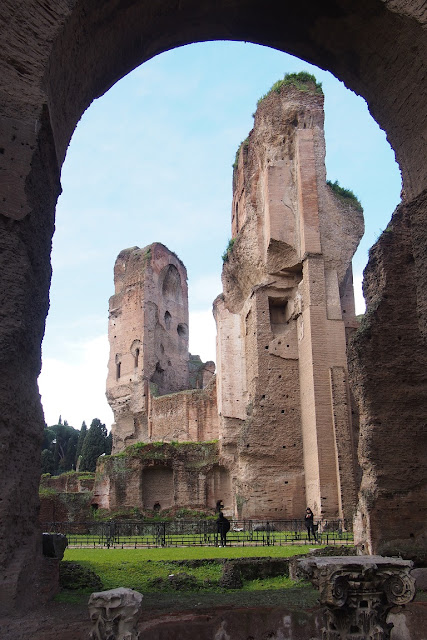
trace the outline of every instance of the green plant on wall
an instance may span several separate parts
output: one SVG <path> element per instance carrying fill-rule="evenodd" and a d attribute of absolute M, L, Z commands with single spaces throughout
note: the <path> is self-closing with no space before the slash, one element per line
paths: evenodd
<path fill-rule="evenodd" d="M 363 208 L 359 200 L 352 190 L 344 188 L 340 186 L 338 181 L 333 182 L 327 179 L 327 184 L 331 189 L 334 193 L 336 195 L 341 199 L 350 203 L 359 211 L 363 212 Z"/>
<path fill-rule="evenodd" d="M 222 255 L 222 259 L 224 263 L 228 261 L 229 259 L 230 253 L 231 253 L 235 242 L 235 238 L 233 238 L 229 240 L 229 241 L 226 249 Z"/>
<path fill-rule="evenodd" d="M 234 163 L 232 164 L 233 170 L 237 169 L 238 164 L 239 160 L 240 152 L 243 148 L 245 150 L 248 148 L 249 144 L 249 137 L 248 137 L 243 141 L 242 141 L 238 147 L 237 151 L 236 151 Z"/>
<path fill-rule="evenodd" d="M 269 91 L 260 98 L 257 103 L 257 107 L 269 95 L 274 92 L 280 94 L 283 87 L 292 85 L 301 91 L 308 92 L 312 92 L 323 95 L 322 84 L 317 81 L 314 75 L 304 71 L 296 73 L 286 73 L 283 79 L 279 80 L 273 84 Z"/>

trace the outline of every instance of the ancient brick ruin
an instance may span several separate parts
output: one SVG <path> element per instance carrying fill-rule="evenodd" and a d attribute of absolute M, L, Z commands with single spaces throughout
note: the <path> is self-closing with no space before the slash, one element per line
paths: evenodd
<path fill-rule="evenodd" d="M 178 257 L 160 243 L 155 243 L 143 249 L 136 247 L 122 251 L 117 258 L 114 269 L 115 294 L 111 297 L 109 307 L 109 330 L 110 354 L 107 383 L 107 397 L 114 414 L 113 440 L 113 453 L 121 451 L 125 446 L 139 442 L 167 440 L 210 440 L 218 434 L 216 411 L 211 410 L 215 395 L 214 387 L 205 393 L 201 390 L 208 384 L 214 373 L 214 363 L 203 363 L 188 353 L 188 298 L 186 269 Z M 194 393 L 177 394 L 178 391 L 195 389 Z"/>
<path fill-rule="evenodd" d="M 1 262 L 0 293 L 2 302 L 0 365 L 2 499 L 0 503 L 0 601 L 3 613 L 46 598 L 40 583 L 42 559 L 40 527 L 38 523 L 40 466 L 39 448 L 44 421 L 37 384 L 41 358 L 41 345 L 49 303 L 50 255 L 62 163 L 77 123 L 90 104 L 135 67 L 157 54 L 191 42 L 227 39 L 254 42 L 294 54 L 331 72 L 365 99 L 372 115 L 386 133 L 402 172 L 402 200 L 387 231 L 372 248 L 365 278 L 367 314 L 350 352 L 350 372 L 360 413 L 360 431 L 358 455 L 363 477 L 358 498 L 357 540 L 369 552 L 425 546 L 427 514 L 426 493 L 426 414 L 425 350 L 427 331 L 427 138 L 424 134 L 426 118 L 427 17 L 423 0 L 382 0 L 273 3 L 266 8 L 265 2 L 186 0 L 176 3 L 160 0 L 154 5 L 140 0 L 124 3 L 107 0 L 100 3 L 21 0 L 18 11 L 12 1 L 0 3 L 1 38 L 0 59 L 1 88 L 0 117 Z"/>
<path fill-rule="evenodd" d="M 323 95 L 310 80 L 301 90 L 290 84 L 264 98 L 257 109 L 253 131 L 239 149 L 233 182 L 232 227 L 233 245 L 225 257 L 223 276 L 224 293 L 213 302 L 217 329 L 218 380 L 211 379 L 214 364 L 200 365 L 198 375 L 190 381 L 190 368 L 195 362 L 188 352 L 188 310 L 186 272 L 180 260 L 160 243 L 121 251 L 114 268 L 115 294 L 110 300 L 109 332 L 110 350 L 107 396 L 114 413 L 114 449 L 116 453 L 137 442 L 218 440 L 217 460 L 199 464 L 195 475 L 192 457 L 165 455 L 163 461 L 129 457 L 128 463 L 121 463 L 127 479 L 115 472 L 108 461 L 101 462 L 94 500 L 101 506 L 112 509 L 116 504 L 146 508 L 180 506 L 214 507 L 217 499 L 223 499 L 230 514 L 240 518 L 300 519 L 308 503 L 318 517 L 352 519 L 356 503 L 356 421 L 352 419 L 352 405 L 347 372 L 346 337 L 358 326 L 355 318 L 351 260 L 363 232 L 363 217 L 358 202 L 339 196 L 326 184 Z M 201 388 L 190 391 L 197 379 Z"/>

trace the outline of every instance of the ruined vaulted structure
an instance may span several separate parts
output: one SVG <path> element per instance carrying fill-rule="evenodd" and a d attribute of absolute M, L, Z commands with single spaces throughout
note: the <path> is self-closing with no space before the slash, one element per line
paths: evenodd
<path fill-rule="evenodd" d="M 310 79 L 300 89 L 291 84 L 269 93 L 258 106 L 253 130 L 238 151 L 233 181 L 232 224 L 232 246 L 226 254 L 223 272 L 224 293 L 213 303 L 217 328 L 217 380 L 205 385 L 214 368 L 200 365 L 202 388 L 191 392 L 190 367 L 194 360 L 188 352 L 188 312 L 186 272 L 180 260 L 160 243 L 121 251 L 114 268 L 115 294 L 110 300 L 109 330 L 110 354 L 107 396 L 116 418 L 113 428 L 115 453 L 136 442 L 218 440 L 217 458 L 225 480 L 217 486 L 217 496 L 210 488 L 211 467 L 191 483 L 181 469 L 192 465 L 181 456 L 179 469 L 169 457 L 162 465 L 170 480 L 157 483 L 164 488 L 136 494 L 133 489 L 121 489 L 126 505 L 152 509 L 153 505 L 214 507 L 217 499 L 223 499 L 230 514 L 240 518 L 299 519 L 308 503 L 318 517 L 352 519 L 356 503 L 356 456 L 357 422 L 353 417 L 347 367 L 346 339 L 356 327 L 351 260 L 363 232 L 363 218 L 358 201 L 340 196 L 326 183 L 323 94 Z M 101 462 L 103 475 L 96 488 L 97 504 L 112 508 L 118 479 L 115 474 L 106 482 L 107 469 Z M 142 483 L 154 484 L 148 477 L 148 458 L 128 464 L 129 485 L 135 486 L 134 475 L 146 474 Z M 193 492 L 183 491 L 184 486 L 193 486 Z"/>
<path fill-rule="evenodd" d="M 226 39 L 254 42 L 296 55 L 332 73 L 366 100 L 372 116 L 386 133 L 402 172 L 402 200 L 387 230 L 372 249 L 365 275 L 366 317 L 350 351 L 350 372 L 361 417 L 358 455 L 362 473 L 356 537 L 368 552 L 425 544 L 427 513 L 426 488 L 426 428 L 427 405 L 425 356 L 427 329 L 427 138 L 424 134 L 427 120 L 427 17 L 423 0 L 334 0 L 269 3 L 259 0 L 202 0 L 117 2 L 53 1 L 22 0 L 18 6 L 11 1 L 0 3 L 0 63 L 1 89 L 0 113 L 1 269 L 0 370 L 2 499 L 0 503 L 0 602 L 4 613 L 48 597 L 40 584 L 43 566 L 38 518 L 39 453 L 44 421 L 37 384 L 41 358 L 41 345 L 49 303 L 51 245 L 62 165 L 77 122 L 91 103 L 127 73 L 153 56 L 191 42 Z"/>
<path fill-rule="evenodd" d="M 290 85 L 269 93 L 258 105 L 253 130 L 240 148 L 233 181 L 232 232 L 234 242 L 223 270 L 224 294 L 214 302 L 218 333 L 218 398 L 223 437 L 230 454 L 239 458 L 236 491 L 244 505 L 242 513 L 291 518 L 299 517 L 307 503 L 319 517 L 352 517 L 356 499 L 356 426 L 352 420 L 351 401 L 347 370 L 346 337 L 356 326 L 351 261 L 363 232 L 363 216 L 357 202 L 337 196 L 326 182 L 323 94 L 310 81 L 302 90 Z"/>

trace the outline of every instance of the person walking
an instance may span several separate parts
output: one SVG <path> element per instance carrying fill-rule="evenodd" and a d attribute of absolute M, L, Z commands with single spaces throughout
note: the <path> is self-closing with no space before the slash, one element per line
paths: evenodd
<path fill-rule="evenodd" d="M 317 542 L 317 538 L 316 533 L 314 526 L 314 515 L 312 511 L 308 506 L 305 513 L 305 515 L 304 520 L 308 535 L 308 539 L 310 542 L 311 538 L 311 532 L 315 541 Z"/>

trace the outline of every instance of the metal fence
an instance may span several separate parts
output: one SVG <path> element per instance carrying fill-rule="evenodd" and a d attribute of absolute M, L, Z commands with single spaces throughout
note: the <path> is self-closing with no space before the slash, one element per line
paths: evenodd
<path fill-rule="evenodd" d="M 51 533 L 61 533 L 67 535 L 69 547 L 141 548 L 148 547 L 218 546 L 219 542 L 216 520 L 185 520 L 177 519 L 172 521 L 157 521 L 137 520 L 93 522 L 55 522 L 43 523 L 43 531 Z M 233 520 L 227 536 L 227 544 L 231 546 L 269 546 L 314 544 L 313 539 L 309 540 L 307 531 L 303 520 Z M 353 533 L 346 527 L 346 523 L 341 520 L 328 521 L 320 520 L 317 524 L 317 543 L 331 545 L 353 544 Z"/>

